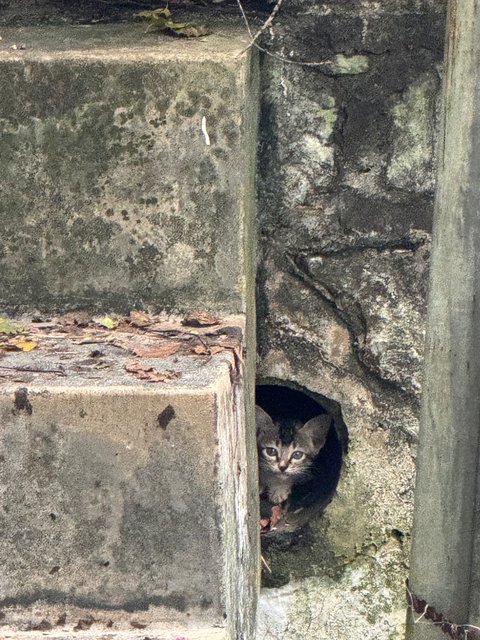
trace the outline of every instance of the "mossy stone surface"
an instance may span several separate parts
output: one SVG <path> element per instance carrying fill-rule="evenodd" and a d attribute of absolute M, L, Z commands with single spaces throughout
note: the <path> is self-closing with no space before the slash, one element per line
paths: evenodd
<path fill-rule="evenodd" d="M 252 243 L 253 192 L 250 175 L 255 153 L 255 118 L 257 98 L 251 54 L 239 55 L 246 44 L 243 29 L 222 25 L 210 39 L 187 41 L 145 32 L 145 25 L 133 23 L 120 25 L 52 26 L 3 29 L 0 53 L 2 103 L 0 109 L 2 155 L 0 161 L 0 219 L 3 231 L 0 243 L 0 307 L 9 312 L 51 312 L 83 307 L 125 312 L 135 306 L 179 311 L 200 308 L 232 313 L 245 311 L 251 259 L 244 256 L 247 239 Z M 11 48 L 22 39 L 25 49 Z"/>

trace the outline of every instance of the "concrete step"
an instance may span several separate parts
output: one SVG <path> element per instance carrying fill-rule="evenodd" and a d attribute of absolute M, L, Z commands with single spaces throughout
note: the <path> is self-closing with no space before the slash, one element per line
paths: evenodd
<path fill-rule="evenodd" d="M 0 309 L 11 313 L 52 312 L 80 308 L 102 309 L 124 313 L 135 307 L 184 311 L 200 308 L 226 313 L 247 312 L 248 299 L 253 300 L 253 184 L 258 98 L 256 64 L 253 51 L 242 53 L 248 43 L 243 24 L 208 24 L 214 33 L 206 38 L 178 39 L 150 32 L 133 20 L 117 25 L 91 25 L 2 28 L 0 47 L 0 227 Z"/>
<path fill-rule="evenodd" d="M 258 101 L 256 62 L 253 52 L 242 53 L 247 45 L 243 25 L 211 22 L 212 36 L 190 41 L 145 32 L 145 25 L 130 22 L 120 24 L 2 28 L 0 47 L 0 226 L 0 314 L 39 316 L 48 321 L 25 326 L 16 337 L 0 332 L 0 635 L 166 638 L 252 638 L 258 575 L 257 487 L 253 413 L 254 355 L 254 177 L 256 120 Z M 112 331 L 83 316 L 51 322 L 51 314 L 80 309 L 122 314 L 134 308 L 188 312 L 205 309 L 223 316 L 213 327 L 187 327 L 164 317 L 144 325 L 123 319 Z M 33 339 L 36 348 L 26 352 L 14 339 Z"/>
<path fill-rule="evenodd" d="M 210 327 L 187 328 L 176 320 L 158 318 L 139 321 L 137 313 L 110 330 L 83 315 L 18 326 L 16 335 L 0 334 L 0 495 L 0 636 L 5 637 L 107 637 L 227 639 L 252 637 L 257 583 L 257 528 L 253 430 L 248 432 L 245 426 L 253 407 L 245 408 L 243 377 L 244 319 L 230 316 Z"/>

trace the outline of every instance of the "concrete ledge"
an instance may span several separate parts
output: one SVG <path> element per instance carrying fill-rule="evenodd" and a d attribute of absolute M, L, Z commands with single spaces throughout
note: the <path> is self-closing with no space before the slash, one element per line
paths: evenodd
<path fill-rule="evenodd" d="M 141 335 L 78 327 L 70 334 L 33 326 L 28 329 L 40 345 L 31 352 L 4 353 L 0 363 L 0 478 L 2 496 L 0 518 L 0 633 L 39 632 L 62 638 L 68 631 L 89 636 L 142 631 L 143 636 L 163 638 L 187 629 L 189 638 L 234 638 L 239 619 L 254 615 L 251 566 L 257 548 L 247 529 L 248 503 L 245 416 L 240 365 L 232 347 L 201 355 L 175 355 L 165 358 L 134 357 L 124 342 Z M 216 330 L 227 335 L 227 342 L 241 347 L 242 327 L 229 321 Z M 171 377 L 162 383 L 140 380 L 138 371 L 151 371 Z M 207 328 L 190 334 L 194 344 L 208 344 Z M 154 354 L 155 335 L 148 335 L 148 349 Z M 156 340 L 165 347 L 165 336 Z"/>

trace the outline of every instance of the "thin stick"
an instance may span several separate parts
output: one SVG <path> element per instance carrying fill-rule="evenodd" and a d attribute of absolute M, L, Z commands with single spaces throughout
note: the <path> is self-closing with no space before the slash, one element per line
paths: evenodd
<path fill-rule="evenodd" d="M 53 373 L 58 374 L 62 376 L 66 376 L 67 374 L 65 370 L 55 369 L 44 369 L 24 367 L 15 367 L 1 366 L 0 364 L 0 369 L 4 370 L 15 371 L 27 372 L 34 373 Z"/>
<path fill-rule="evenodd" d="M 245 13 L 241 0 L 237 0 L 237 3 L 239 7 L 241 14 L 243 18 L 249 35 L 251 40 L 253 40 L 253 36 L 248 19 Z"/>
<path fill-rule="evenodd" d="M 309 67 L 328 67 L 328 62 L 317 62 L 303 61 L 291 59 L 285 57 L 278 54 L 273 53 L 262 47 L 255 42 L 253 44 L 254 47 L 273 58 L 283 62 L 300 66 Z"/>
<path fill-rule="evenodd" d="M 413 619 L 413 623 L 416 624 L 426 615 L 429 606 L 430 605 L 426 604 L 423 612 L 416 620 L 412 615 Z"/>
<path fill-rule="evenodd" d="M 262 563 L 270 574 L 272 574 L 272 571 L 270 567 L 265 559 L 263 555 L 261 555 L 261 559 Z"/>
<path fill-rule="evenodd" d="M 273 10 L 270 15 L 260 28 L 255 35 L 251 37 L 251 41 L 247 48 L 241 53 L 243 53 L 248 50 L 252 46 L 253 46 L 258 38 L 266 29 L 270 27 L 279 11 L 282 4 L 283 0 L 277 0 Z"/>
<path fill-rule="evenodd" d="M 259 34 L 253 35 L 251 29 L 250 24 L 242 4 L 241 0 L 237 0 L 237 3 L 246 26 L 251 42 L 249 46 L 253 46 L 267 55 L 273 58 L 283 62 L 300 66 L 311 67 L 325 67 L 329 64 L 325 62 L 312 62 L 293 60 L 271 52 L 258 44 L 255 40 Z M 283 0 L 281 0 L 277 3 L 276 7 L 280 5 Z M 272 12 L 273 18 L 278 11 Z M 260 31 L 263 32 L 263 26 Z M 247 51 L 248 47 L 243 51 Z"/>

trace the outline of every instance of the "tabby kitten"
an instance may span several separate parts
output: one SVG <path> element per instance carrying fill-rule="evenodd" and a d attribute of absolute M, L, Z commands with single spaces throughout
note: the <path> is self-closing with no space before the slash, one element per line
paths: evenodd
<path fill-rule="evenodd" d="M 332 419 L 329 414 L 321 414 L 303 423 L 297 420 L 284 420 L 276 422 L 260 407 L 256 405 L 256 417 L 257 443 L 259 455 L 259 473 L 260 495 L 267 493 L 269 501 L 275 504 L 280 504 L 287 500 L 294 485 L 305 482 L 310 478 L 313 461 L 325 443 Z"/>

